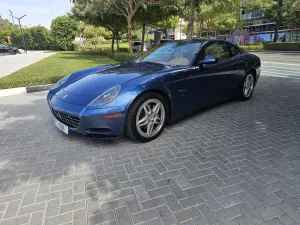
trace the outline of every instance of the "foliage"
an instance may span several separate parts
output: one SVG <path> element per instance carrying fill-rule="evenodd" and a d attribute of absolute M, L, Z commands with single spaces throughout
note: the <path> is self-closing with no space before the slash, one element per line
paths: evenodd
<path fill-rule="evenodd" d="M 16 28 L 16 26 L 12 26 L 14 25 L 9 21 L 10 20 L 4 19 L 0 16 L 0 43 L 7 45 L 9 44 L 8 41 L 8 36 L 10 36 L 12 31 Z"/>
<path fill-rule="evenodd" d="M 26 46 L 28 50 L 37 50 L 41 49 L 42 50 L 46 50 L 50 49 L 50 47 L 52 39 L 50 35 L 50 31 L 46 28 L 42 26 L 38 26 L 38 27 L 27 28 L 23 30 L 26 42 Z M 25 48 L 23 45 L 22 36 L 22 32 L 18 29 L 16 29 L 11 32 L 11 40 L 13 45 L 21 48 Z"/>
<path fill-rule="evenodd" d="M 299 13 L 297 17 L 296 15 L 300 12 L 300 0 L 282 0 L 283 2 L 281 10 L 281 13 L 283 17 L 283 19 L 282 23 L 290 23 L 291 18 L 288 17 L 291 16 L 292 16 L 293 19 L 298 19 L 299 21 Z M 262 3 L 262 9 L 264 13 L 265 18 L 272 20 L 276 20 L 277 13 L 277 9 L 278 1 L 268 0 L 263 0 Z"/>
<path fill-rule="evenodd" d="M 290 42 L 282 43 L 283 42 L 279 43 L 278 42 L 276 43 L 266 43 L 262 46 L 264 46 L 264 50 L 268 50 L 281 51 L 300 51 L 300 43 L 294 43 Z"/>
<path fill-rule="evenodd" d="M 7 45 L 8 45 L 8 36 L 10 36 L 12 31 L 12 30 L 6 27 L 7 28 L 1 28 L 0 31 L 0 43 Z"/>
<path fill-rule="evenodd" d="M 52 84 L 56 82 L 63 77 L 73 72 L 83 69 L 100 65 L 115 63 L 115 61 L 107 56 L 103 55 L 102 53 L 90 52 L 60 52 L 33 64 L 20 70 L 15 72 L 8 76 L 0 78 L 0 89 L 20 87 L 36 85 L 47 84 Z"/>
<path fill-rule="evenodd" d="M 88 42 L 96 47 L 98 43 L 103 43 L 105 41 L 105 37 L 109 37 L 110 35 L 111 34 L 104 29 L 106 28 L 100 27 L 96 27 L 92 25 L 87 25 L 89 26 L 86 26 L 83 32 L 85 34 L 85 38 L 86 38 Z"/>
<path fill-rule="evenodd" d="M 263 45 L 243 45 L 239 46 L 239 47 L 247 51 L 248 50 L 264 50 Z"/>
<path fill-rule="evenodd" d="M 52 35 L 54 39 L 54 41 L 59 50 L 73 50 L 74 47 L 72 43 L 74 39 L 76 36 L 78 28 L 78 23 L 73 19 L 67 16 L 60 16 L 52 20 L 51 29 Z"/>
<path fill-rule="evenodd" d="M 138 54 L 139 53 L 118 52 L 120 53 L 112 54 L 111 51 L 100 51 L 100 53 L 113 59 L 116 61 L 121 62 L 128 62 L 134 60 Z"/>
<path fill-rule="evenodd" d="M 174 29 L 178 26 L 180 18 L 177 16 L 169 16 L 168 18 L 164 19 L 161 20 L 156 23 L 155 26 L 159 28 L 166 29 L 172 29 L 170 28 Z"/>
<path fill-rule="evenodd" d="M 115 39 L 120 39 L 120 37 L 126 30 L 126 21 L 124 17 L 119 15 L 115 15 L 111 13 L 110 9 L 106 7 L 103 7 L 103 0 L 95 0 L 91 1 L 81 0 L 77 0 L 74 4 L 72 10 L 72 16 L 76 19 L 82 21 L 86 24 L 94 25 L 95 27 L 99 27 L 99 26 L 103 27 L 108 31 L 107 35 L 104 39 L 112 39 L 111 49 L 114 49 L 114 43 Z"/>
<path fill-rule="evenodd" d="M 299 29 L 300 25 L 300 6 L 297 5 L 300 4 L 300 1 L 290 0 L 285 0 L 282 8 L 283 9 L 282 16 L 283 22 L 287 25 L 293 30 L 298 27 Z"/>

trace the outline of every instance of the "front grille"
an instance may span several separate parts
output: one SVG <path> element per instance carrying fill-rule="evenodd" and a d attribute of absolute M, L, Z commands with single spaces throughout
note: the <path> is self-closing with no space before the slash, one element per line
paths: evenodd
<path fill-rule="evenodd" d="M 52 109 L 57 120 L 61 122 L 71 128 L 76 128 L 78 127 L 80 122 L 80 118 L 74 116 L 58 111 L 54 109 Z"/>

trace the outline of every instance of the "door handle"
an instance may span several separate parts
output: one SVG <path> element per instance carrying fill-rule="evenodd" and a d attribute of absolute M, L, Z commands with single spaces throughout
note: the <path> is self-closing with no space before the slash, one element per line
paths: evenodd
<path fill-rule="evenodd" d="M 183 93 L 181 92 L 186 92 L 188 90 L 186 89 L 181 89 L 177 92 Z"/>

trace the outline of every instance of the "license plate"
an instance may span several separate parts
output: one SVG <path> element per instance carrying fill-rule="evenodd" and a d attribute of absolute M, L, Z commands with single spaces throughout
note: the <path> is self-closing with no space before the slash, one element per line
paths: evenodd
<path fill-rule="evenodd" d="M 68 126 L 67 126 L 60 122 L 56 119 L 54 119 L 54 122 L 57 128 L 58 128 L 66 134 L 68 134 L 69 129 Z"/>

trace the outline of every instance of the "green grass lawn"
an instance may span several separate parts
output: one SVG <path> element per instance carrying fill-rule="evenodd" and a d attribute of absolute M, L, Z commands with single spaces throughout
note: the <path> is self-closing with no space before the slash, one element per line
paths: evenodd
<path fill-rule="evenodd" d="M 99 65 L 103 65 L 107 64 L 116 63 L 116 61 L 108 56 L 102 54 L 98 52 L 60 52 L 42 60 L 0 79 L 0 89 L 3 89 L 29 86 L 45 84 L 52 84 L 56 82 L 63 77 L 73 72 L 86 68 L 93 67 Z"/>
<path fill-rule="evenodd" d="M 111 44 L 109 43 L 105 44 L 99 44 L 97 45 L 97 49 L 100 48 L 111 48 Z M 129 48 L 129 43 L 127 42 L 123 42 L 125 43 L 121 43 L 119 44 L 120 48 Z M 116 50 L 117 48 L 117 46 L 115 42 L 114 47 Z M 93 45 L 92 47 L 94 47 Z"/>

